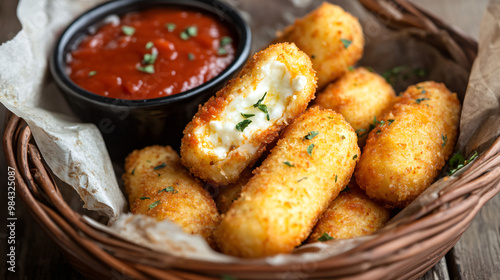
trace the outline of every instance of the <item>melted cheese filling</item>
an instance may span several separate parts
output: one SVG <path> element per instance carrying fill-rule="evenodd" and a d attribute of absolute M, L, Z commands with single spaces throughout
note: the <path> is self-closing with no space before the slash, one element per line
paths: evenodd
<path fill-rule="evenodd" d="M 205 129 L 199 129 L 198 133 L 208 133 L 208 138 L 204 142 L 203 149 L 208 149 L 220 158 L 225 158 L 230 150 L 235 148 L 239 148 L 248 153 L 254 153 L 258 148 L 260 143 L 255 143 L 255 146 L 249 142 L 254 134 L 261 130 L 266 130 L 282 118 L 287 107 L 295 97 L 294 94 L 303 90 L 307 83 L 307 78 L 302 75 L 297 75 L 292 79 L 292 74 L 287 68 L 285 64 L 275 60 L 261 67 L 261 80 L 255 89 L 248 88 L 241 91 L 241 94 L 235 95 L 220 116 L 215 120 L 210 121 Z M 243 130 L 243 121 L 250 122 Z M 253 106 L 260 101 L 261 106 Z M 269 119 L 265 112 L 265 108 L 267 108 Z M 246 117 L 241 114 L 246 114 Z"/>

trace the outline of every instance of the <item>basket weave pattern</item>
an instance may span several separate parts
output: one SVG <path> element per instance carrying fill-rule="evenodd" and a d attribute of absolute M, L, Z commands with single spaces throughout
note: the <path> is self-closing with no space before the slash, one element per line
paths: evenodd
<path fill-rule="evenodd" d="M 52 176 L 31 136 L 31 130 L 24 121 L 10 113 L 6 119 L 3 145 L 8 165 L 16 169 L 17 192 L 42 229 L 54 240 L 76 269 L 89 278 L 146 279 L 218 279 L 222 275 L 232 275 L 239 279 L 258 279 L 287 278 L 292 275 L 306 275 L 310 279 L 340 278 L 347 279 L 390 279 L 405 278 L 416 279 L 437 263 L 455 244 L 483 205 L 500 191 L 500 138 L 462 174 L 440 192 L 438 199 L 427 205 L 394 227 L 389 226 L 377 232 L 375 238 L 339 255 L 313 263 L 301 265 L 268 266 L 247 264 L 223 264 L 177 258 L 163 253 L 153 253 L 148 249 L 110 235 L 91 226 L 80 214 L 73 211 L 64 200 Z M 477 52 L 477 43 L 431 15 L 402 0 L 391 1 L 359 0 L 362 4 L 377 15 L 391 18 L 391 27 L 399 29 L 404 28 L 425 40 L 436 37 L 437 33 L 447 32 L 452 39 L 452 43 L 431 41 L 444 53 L 466 69 L 470 69 Z"/>

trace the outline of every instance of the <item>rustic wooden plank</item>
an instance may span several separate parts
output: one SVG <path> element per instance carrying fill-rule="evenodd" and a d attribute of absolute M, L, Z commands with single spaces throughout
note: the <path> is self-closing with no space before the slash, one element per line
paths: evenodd
<path fill-rule="evenodd" d="M 450 272 L 454 279 L 485 279 L 500 279 L 500 195 L 497 195 L 488 202 L 480 211 L 454 248 L 451 252 L 453 256 L 453 262 L 450 261 L 450 267 L 452 268 Z"/>
<path fill-rule="evenodd" d="M 448 272 L 446 260 L 445 258 L 442 258 L 437 264 L 423 275 L 420 279 L 421 280 L 449 280 L 450 278 Z"/>

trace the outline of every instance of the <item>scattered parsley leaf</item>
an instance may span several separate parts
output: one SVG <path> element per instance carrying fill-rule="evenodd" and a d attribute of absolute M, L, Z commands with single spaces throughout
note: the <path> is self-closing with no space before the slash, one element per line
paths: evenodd
<path fill-rule="evenodd" d="M 198 33 L 197 34 L 198 28 L 195 26 L 189 26 L 191 27 L 187 27 L 185 31 L 190 37 L 196 37 Z"/>
<path fill-rule="evenodd" d="M 354 71 L 354 67 L 352 66 L 348 66 L 348 70 L 350 71 Z"/>
<path fill-rule="evenodd" d="M 190 36 L 184 31 L 185 32 L 181 32 L 180 34 L 180 38 L 183 40 L 188 40 Z"/>
<path fill-rule="evenodd" d="M 88 74 L 89 77 L 91 77 L 97 74 L 97 71 L 90 71 Z"/>
<path fill-rule="evenodd" d="M 174 194 L 179 192 L 176 190 L 171 186 L 170 186 L 168 187 L 167 187 L 158 191 L 158 193 L 165 192 L 172 192 Z"/>
<path fill-rule="evenodd" d="M 157 58 L 157 55 L 156 54 L 152 54 L 146 53 L 143 57 L 142 64 L 154 64 Z"/>
<path fill-rule="evenodd" d="M 236 125 L 236 129 L 242 132 L 243 132 L 246 127 L 253 121 L 247 119 L 242 121 Z"/>
<path fill-rule="evenodd" d="M 315 55 L 311 55 L 311 59 L 315 59 L 317 57 Z"/>
<path fill-rule="evenodd" d="M 239 113 L 245 118 L 249 118 L 255 116 L 255 114 L 251 114 Z"/>
<path fill-rule="evenodd" d="M 221 38 L 220 42 L 220 46 L 224 47 L 223 46 L 233 43 L 232 42 L 232 38 L 227 36 L 225 36 Z"/>
<path fill-rule="evenodd" d="M 442 135 L 442 138 L 443 142 L 442 147 L 445 147 L 447 143 L 447 135 Z"/>
<path fill-rule="evenodd" d="M 131 173 L 131 175 L 134 175 L 135 173 L 135 169 L 137 168 L 134 168 Z"/>
<path fill-rule="evenodd" d="M 375 72 L 373 68 L 369 66 L 366 67 L 368 71 L 374 73 Z"/>
<path fill-rule="evenodd" d="M 237 280 L 236 278 L 230 275 L 222 275 L 221 278 L 221 280 Z"/>
<path fill-rule="evenodd" d="M 125 35 L 130 36 L 132 36 L 135 32 L 136 31 L 134 27 L 128 26 L 122 26 L 122 31 Z"/>
<path fill-rule="evenodd" d="M 343 139 L 343 140 L 347 138 L 343 135 L 341 135 L 341 139 Z"/>
<path fill-rule="evenodd" d="M 217 54 L 220 55 L 227 55 L 228 53 L 226 49 L 222 47 L 220 47 L 219 49 L 218 47 Z"/>
<path fill-rule="evenodd" d="M 145 48 L 149 50 L 150 49 L 154 46 L 154 43 L 150 41 L 145 45 Z"/>
<path fill-rule="evenodd" d="M 413 74 L 421 78 L 422 78 L 428 75 L 428 71 L 424 69 L 420 68 L 417 68 L 413 70 Z"/>
<path fill-rule="evenodd" d="M 269 122 L 270 118 L 268 111 L 267 105 L 263 104 L 259 104 L 258 107 L 258 109 L 265 113 L 266 115 L 267 120 L 268 120 Z"/>
<path fill-rule="evenodd" d="M 194 55 L 191 53 L 188 54 L 188 59 L 191 61 L 195 59 Z"/>
<path fill-rule="evenodd" d="M 348 187 L 350 186 L 346 186 L 341 192 L 342 193 L 351 191 L 352 190 Z"/>
<path fill-rule="evenodd" d="M 312 152 L 315 146 L 314 144 L 310 144 L 307 148 L 306 150 L 310 157 L 311 155 L 312 157 Z"/>
<path fill-rule="evenodd" d="M 265 92 L 263 96 L 256 102 L 258 103 L 253 104 L 253 106 L 254 108 L 259 106 L 259 104 L 261 104 L 265 98 L 265 97 L 267 94 L 267 92 Z"/>
<path fill-rule="evenodd" d="M 396 120 L 393 119 L 388 119 L 388 125 L 390 125 Z"/>
<path fill-rule="evenodd" d="M 320 133 L 317 131 L 310 131 L 304 138 L 304 139 L 309 140 L 310 140 L 317 136 Z"/>
<path fill-rule="evenodd" d="M 323 242 L 330 240 L 331 240 L 335 239 L 329 235 L 329 234 L 325 232 L 325 233 L 322 234 L 318 239 L 318 241 Z"/>
<path fill-rule="evenodd" d="M 359 155 L 355 154 L 352 159 L 355 160 L 359 157 L 357 156 Z"/>
<path fill-rule="evenodd" d="M 380 128 L 379 130 L 377 130 L 376 134 L 380 134 L 381 132 Z"/>
<path fill-rule="evenodd" d="M 419 104 L 423 101 L 427 100 L 431 100 L 428 98 L 418 98 L 420 99 L 416 99 L 415 101 L 418 105 Z"/>
<path fill-rule="evenodd" d="M 143 200 L 150 199 L 150 197 L 140 197 L 140 200 Z"/>
<path fill-rule="evenodd" d="M 146 73 L 151 74 L 155 73 L 155 70 L 153 65 L 149 65 L 142 67 L 138 67 L 137 69 L 138 71 Z"/>
<path fill-rule="evenodd" d="M 351 45 L 352 41 L 347 39 L 340 39 L 346 49 Z"/>
<path fill-rule="evenodd" d="M 168 23 L 164 26 L 167 28 L 168 32 L 173 32 L 175 30 L 176 26 L 177 25 L 172 23 Z"/>
<path fill-rule="evenodd" d="M 288 161 L 284 161 L 283 163 L 288 166 L 291 167 L 295 167 L 295 165 L 294 165 Z"/>
<path fill-rule="evenodd" d="M 161 201 L 162 200 L 159 200 L 155 202 L 150 205 L 149 206 L 149 210 L 150 210 L 157 206 Z"/>
<path fill-rule="evenodd" d="M 339 176 L 335 175 L 335 184 L 337 181 L 338 177 Z"/>
<path fill-rule="evenodd" d="M 153 168 L 154 172 L 155 171 L 159 170 L 165 167 L 166 165 L 166 163 L 163 163 Z"/>
<path fill-rule="evenodd" d="M 448 163 L 449 165 L 449 175 L 451 175 L 455 173 L 459 170 L 478 157 L 478 155 L 477 151 L 474 151 L 474 152 L 468 160 L 465 160 L 464 156 L 461 155 L 460 151 L 457 151 L 450 159 Z"/>
<path fill-rule="evenodd" d="M 298 180 L 296 181 L 299 182 L 300 182 L 308 178 L 309 177 L 303 177 Z"/>

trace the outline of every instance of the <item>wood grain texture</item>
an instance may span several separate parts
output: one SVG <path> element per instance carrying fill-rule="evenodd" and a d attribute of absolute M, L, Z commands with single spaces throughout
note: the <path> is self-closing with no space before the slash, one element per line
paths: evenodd
<path fill-rule="evenodd" d="M 484 206 L 452 251 L 421 278 L 425 280 L 450 279 L 500 279 L 500 196 L 498 195 Z M 19 221 L 16 228 L 17 252 L 17 273 L 7 273 L 5 264 L 7 248 L 5 227 L 0 230 L 0 263 L 1 261 L 0 279 L 86 279 L 71 267 L 56 245 L 44 233 L 29 214 L 20 199 L 16 199 L 16 215 Z M 482 14 L 486 6 L 487 0 L 443 0 L 439 1 L 431 0 L 413 0 L 417 4 L 426 8 L 446 21 L 456 25 L 472 37 L 477 38 Z M 15 12 L 18 0 L 0 0 L 0 44 L 13 38 L 20 28 Z M 4 205 L 7 200 L 6 187 L 6 166 L 2 149 L 0 155 L 0 200 L 0 205 Z M 0 124 L 3 124 L 5 108 L 0 104 Z M 6 221 L 6 209 L 0 209 L 0 220 Z M 3 125 L 0 131 L 3 135 Z"/>

